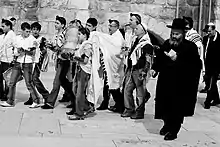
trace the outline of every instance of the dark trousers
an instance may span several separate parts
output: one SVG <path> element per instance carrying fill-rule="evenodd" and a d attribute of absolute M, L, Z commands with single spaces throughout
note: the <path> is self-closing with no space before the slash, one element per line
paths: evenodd
<path fill-rule="evenodd" d="M 3 74 L 6 70 L 10 68 L 10 63 L 5 62 L 1 62 L 0 65 L 0 100 L 7 100 L 7 96 L 8 92 L 9 88 L 8 90 L 8 86 L 4 81 Z"/>
<path fill-rule="evenodd" d="M 7 101 L 8 103 L 13 105 L 14 104 L 16 88 L 16 84 L 21 75 L 22 73 L 28 90 L 30 93 L 32 98 L 35 103 L 39 103 L 39 98 L 37 92 L 33 83 L 32 75 L 32 71 L 33 65 L 32 63 L 15 63 L 13 67 L 11 76 L 9 86 L 9 92 L 7 96 L 8 100 Z"/>
<path fill-rule="evenodd" d="M 145 89 L 144 83 L 145 85 L 144 79 L 139 79 L 140 74 L 138 70 L 136 71 L 127 71 L 124 83 L 124 99 L 125 111 L 134 112 L 135 110 L 135 101 L 133 96 L 133 92 L 135 88 L 136 90 L 136 98 L 137 106 L 136 112 L 140 113 L 140 114 L 144 115 L 145 108 L 145 104 L 148 100 L 150 98 L 149 95 L 150 95 L 146 88 Z"/>
<path fill-rule="evenodd" d="M 47 91 L 40 79 L 40 75 L 41 71 L 40 72 L 39 64 L 36 64 L 34 70 L 33 75 L 32 79 L 33 77 L 33 81 L 34 85 L 39 93 L 43 96 L 44 100 L 45 99 L 47 98 L 49 94 L 48 89 Z M 31 95 L 30 94 L 30 99 L 32 99 Z"/>
<path fill-rule="evenodd" d="M 165 129 L 169 131 L 170 133 L 174 134 L 178 134 L 179 131 L 181 127 L 182 122 L 183 124 L 184 118 L 183 116 L 179 116 L 173 117 L 170 116 L 170 117 L 163 118 L 164 124 Z"/>
<path fill-rule="evenodd" d="M 45 102 L 50 105 L 53 106 L 54 106 L 59 93 L 60 87 L 61 86 L 62 86 L 64 90 L 68 93 L 69 93 L 73 100 L 74 98 L 75 100 L 75 97 L 72 91 L 72 83 L 70 82 L 69 81 L 66 76 L 69 69 L 70 63 L 70 61 L 66 60 L 62 60 L 58 59 L 56 67 L 56 74 L 53 82 L 53 86 L 52 90 L 49 95 Z"/>
<path fill-rule="evenodd" d="M 90 74 L 89 74 L 85 72 L 79 67 L 78 72 L 77 70 L 76 76 L 73 83 L 74 85 L 74 86 L 73 90 L 76 97 L 75 102 L 75 113 L 80 116 L 83 116 L 84 114 L 84 110 L 88 110 L 90 108 L 89 105 L 88 101 L 86 99 L 86 91 L 88 84 L 88 82 L 90 78 Z"/>
<path fill-rule="evenodd" d="M 207 93 L 207 98 L 206 96 L 205 104 L 210 105 L 210 104 L 212 101 L 219 102 L 220 102 L 219 94 L 218 91 L 217 82 L 218 78 L 218 74 L 214 74 L 210 75 L 206 75 L 208 76 L 206 77 L 210 79 L 209 86 Z"/>
<path fill-rule="evenodd" d="M 115 100 L 115 106 L 113 106 L 119 109 L 124 109 L 124 102 L 123 95 L 120 90 L 120 88 L 116 89 L 109 89 L 109 86 L 107 84 L 107 79 L 105 75 L 104 81 L 103 96 L 103 98 L 102 105 L 108 107 L 110 98 L 110 94 L 112 95 L 114 102 Z"/>

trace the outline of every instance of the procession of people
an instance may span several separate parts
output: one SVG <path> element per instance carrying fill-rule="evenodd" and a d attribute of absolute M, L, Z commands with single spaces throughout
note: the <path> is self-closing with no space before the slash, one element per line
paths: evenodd
<path fill-rule="evenodd" d="M 156 92 L 155 97 L 155 119 L 162 119 L 164 124 L 159 133 L 160 135 L 164 135 L 164 140 L 175 140 L 185 117 L 194 115 L 199 83 L 202 73 L 204 73 L 204 79 L 206 86 L 201 92 L 207 92 L 207 97 L 204 103 L 204 108 L 208 109 L 212 106 L 220 104 L 220 100 L 218 92 L 217 82 L 220 69 L 218 66 L 214 66 L 218 59 L 217 57 L 220 52 L 217 48 L 220 36 L 213 23 L 207 24 L 204 30 L 207 34 L 204 38 L 193 28 L 193 21 L 192 17 L 175 18 L 171 25 L 166 26 L 171 29 L 169 38 L 160 44 L 161 40 L 155 41 L 147 26 L 142 20 L 141 16 L 136 13 L 130 13 L 129 23 L 122 30 L 119 20 L 113 19 L 108 20 L 109 33 L 105 33 L 97 31 L 98 22 L 96 18 L 88 18 L 84 27 L 79 19 L 74 19 L 68 23 L 64 17 L 58 16 L 54 19 L 56 32 L 51 42 L 40 33 L 42 26 L 38 21 L 31 24 L 24 22 L 20 25 L 21 31 L 19 35 L 15 32 L 14 27 L 16 20 L 15 18 L 1 20 L 2 32 L 0 36 L 0 98 L 2 107 L 14 107 L 16 104 L 16 85 L 19 81 L 24 79 L 27 89 L 31 95 L 23 105 L 29 105 L 29 108 L 54 109 L 61 87 L 65 90 L 62 98 L 59 102 L 69 102 L 68 108 L 72 109 L 66 113 L 69 120 L 83 120 L 89 115 L 95 111 L 109 110 L 115 113 L 120 113 L 122 117 L 127 117 L 133 119 L 144 119 L 145 109 L 145 105 L 153 94 L 148 91 L 147 86 L 150 78 L 157 78 Z M 49 52 L 52 52 L 52 58 L 55 62 L 55 74 L 52 90 L 48 92 L 40 78 L 42 72 L 47 72 L 49 64 Z M 109 102 L 111 95 L 115 103 L 113 106 L 109 106 Z M 99 98 L 103 98 L 101 104 L 96 108 Z M 43 104 L 39 103 L 41 98 L 40 93 L 43 99 Z"/>

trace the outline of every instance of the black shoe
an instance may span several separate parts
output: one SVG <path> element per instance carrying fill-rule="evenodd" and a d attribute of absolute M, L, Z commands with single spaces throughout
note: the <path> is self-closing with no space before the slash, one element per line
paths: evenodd
<path fill-rule="evenodd" d="M 70 100 L 66 98 L 63 98 L 59 100 L 60 103 L 69 102 Z"/>
<path fill-rule="evenodd" d="M 43 109 L 53 109 L 53 106 L 52 106 L 48 104 L 44 104 L 44 105 L 40 107 Z"/>
<path fill-rule="evenodd" d="M 121 115 L 121 117 L 130 117 L 134 115 L 134 111 L 127 111 L 125 110 Z"/>
<path fill-rule="evenodd" d="M 76 114 L 68 116 L 68 119 L 71 120 L 84 120 L 85 118 L 84 114 L 83 116 L 80 116 Z"/>
<path fill-rule="evenodd" d="M 204 109 L 210 109 L 211 105 L 209 104 L 204 103 Z"/>
<path fill-rule="evenodd" d="M 144 114 L 143 114 L 137 112 L 129 118 L 133 119 L 144 119 Z"/>
<path fill-rule="evenodd" d="M 220 103 L 220 101 L 214 101 L 209 105 L 214 106 L 219 105 Z"/>
<path fill-rule="evenodd" d="M 85 116 L 91 113 L 95 112 L 95 110 L 94 106 L 91 106 L 89 110 L 85 111 L 84 114 Z"/>
<path fill-rule="evenodd" d="M 73 108 L 75 106 L 72 104 L 70 104 L 65 107 L 67 108 Z"/>
<path fill-rule="evenodd" d="M 164 140 L 168 140 L 166 141 L 170 140 L 173 140 L 177 138 L 177 134 L 171 133 L 170 132 L 166 134 L 164 138 Z"/>
<path fill-rule="evenodd" d="M 108 105 L 107 105 L 103 103 L 101 103 L 101 105 L 96 109 L 99 110 L 107 110 L 108 109 Z"/>
<path fill-rule="evenodd" d="M 74 112 L 76 111 L 72 110 L 65 113 L 68 115 L 74 115 L 76 113 Z"/>
<path fill-rule="evenodd" d="M 204 89 L 200 90 L 200 93 L 207 93 L 208 90 L 207 89 Z"/>
<path fill-rule="evenodd" d="M 123 113 L 123 110 L 120 108 L 118 108 L 114 106 L 111 106 L 107 109 L 110 111 L 117 113 Z"/>
<path fill-rule="evenodd" d="M 32 105 L 33 104 L 33 100 L 29 98 L 28 101 L 24 102 L 24 105 Z"/>
<path fill-rule="evenodd" d="M 159 134 L 163 136 L 167 134 L 169 131 L 167 127 L 165 126 L 163 126 L 160 131 Z"/>

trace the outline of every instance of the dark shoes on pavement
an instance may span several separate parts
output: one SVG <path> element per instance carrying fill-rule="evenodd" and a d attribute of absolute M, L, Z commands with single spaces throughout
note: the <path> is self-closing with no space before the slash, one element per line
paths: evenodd
<path fill-rule="evenodd" d="M 133 119 L 144 119 L 144 114 L 143 114 L 137 112 L 129 118 Z"/>
<path fill-rule="evenodd" d="M 70 100 L 66 98 L 63 98 L 59 100 L 60 103 L 69 102 Z"/>
<path fill-rule="evenodd" d="M 65 113 L 68 115 L 74 115 L 75 113 L 75 111 L 73 110 L 71 110 Z"/>
<path fill-rule="evenodd" d="M 160 131 L 159 134 L 163 136 L 165 136 L 169 131 L 167 127 L 165 126 L 163 126 Z"/>
<path fill-rule="evenodd" d="M 25 103 L 24 101 L 24 105 L 32 105 L 33 103 L 33 101 L 30 97 Z"/>
<path fill-rule="evenodd" d="M 121 117 L 130 117 L 134 115 L 135 113 L 135 111 L 127 111 L 125 110 L 121 115 Z"/>
<path fill-rule="evenodd" d="M 103 103 L 101 103 L 101 105 L 96 109 L 99 110 L 107 110 L 108 109 L 108 105 L 107 105 Z"/>
<path fill-rule="evenodd" d="M 166 134 L 164 138 L 164 140 L 169 141 L 169 140 L 173 140 L 177 138 L 177 134 L 169 132 L 167 133 Z"/>
<path fill-rule="evenodd" d="M 53 109 L 53 106 L 50 105 L 46 103 L 47 104 L 45 104 L 42 106 L 40 107 L 43 109 Z"/>
<path fill-rule="evenodd" d="M 113 112 L 122 114 L 124 111 L 122 108 L 119 108 L 115 106 L 110 106 L 108 109 L 108 110 Z"/>
<path fill-rule="evenodd" d="M 71 120 L 84 120 L 85 118 L 84 114 L 83 116 L 80 116 L 76 114 L 68 116 L 68 119 Z"/>

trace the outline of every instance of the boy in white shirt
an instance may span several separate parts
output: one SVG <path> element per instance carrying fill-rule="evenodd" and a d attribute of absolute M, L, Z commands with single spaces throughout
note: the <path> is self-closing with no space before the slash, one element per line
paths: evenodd
<path fill-rule="evenodd" d="M 14 105 L 15 96 L 16 86 L 17 81 L 20 75 L 23 74 L 27 88 L 30 93 L 33 100 L 33 104 L 29 107 L 31 108 L 35 108 L 39 107 L 39 98 L 36 90 L 33 83 L 32 77 L 33 65 L 33 61 L 35 53 L 36 46 L 36 39 L 31 35 L 30 34 L 30 30 L 31 28 L 29 23 L 25 22 L 21 24 L 21 28 L 22 32 L 21 35 L 17 36 L 16 39 L 16 47 L 14 52 L 17 57 L 17 59 L 14 65 L 13 66 L 9 87 L 9 92 L 7 96 L 8 99 L 7 102 L 2 103 L 1 105 L 4 107 L 13 107 Z"/>
<path fill-rule="evenodd" d="M 8 99 L 6 98 L 8 93 L 8 87 L 7 85 L 3 83 L 3 74 L 6 70 L 10 68 L 10 65 L 13 60 L 13 52 L 15 45 L 16 36 L 13 30 L 12 29 L 12 24 L 9 20 L 3 19 L 2 20 L 2 27 L 4 34 L 3 33 L 0 37 L 0 72 L 0 100 L 5 101 Z"/>
<path fill-rule="evenodd" d="M 43 59 L 46 53 L 47 53 L 46 46 L 47 45 L 41 45 L 45 43 L 46 39 L 39 34 L 41 30 L 41 25 L 37 22 L 35 22 L 31 24 L 31 28 L 32 34 L 36 40 L 37 44 L 37 48 L 36 49 L 34 58 L 33 75 L 33 82 L 35 86 L 38 91 L 42 96 L 45 100 L 48 97 L 49 93 L 49 92 L 44 86 L 39 77 L 40 77 L 41 70 Z M 25 102 L 24 105 L 31 105 L 33 104 L 33 100 L 31 94 L 30 95 L 29 100 Z"/>

